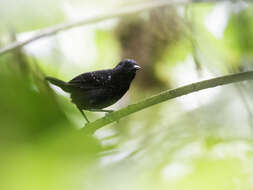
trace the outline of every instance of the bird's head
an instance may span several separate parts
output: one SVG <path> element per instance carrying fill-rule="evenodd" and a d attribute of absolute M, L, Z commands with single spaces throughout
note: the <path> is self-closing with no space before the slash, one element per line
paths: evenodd
<path fill-rule="evenodd" d="M 116 70 L 121 71 L 127 73 L 136 73 L 137 69 L 138 70 L 142 68 L 137 64 L 135 60 L 129 59 L 125 59 L 121 61 L 120 61 L 116 67 L 113 69 Z"/>

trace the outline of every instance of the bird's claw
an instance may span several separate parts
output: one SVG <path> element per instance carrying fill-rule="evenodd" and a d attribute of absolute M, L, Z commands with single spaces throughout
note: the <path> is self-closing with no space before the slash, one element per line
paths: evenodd
<path fill-rule="evenodd" d="M 113 112 L 114 111 L 105 113 L 105 117 L 106 116 Z"/>

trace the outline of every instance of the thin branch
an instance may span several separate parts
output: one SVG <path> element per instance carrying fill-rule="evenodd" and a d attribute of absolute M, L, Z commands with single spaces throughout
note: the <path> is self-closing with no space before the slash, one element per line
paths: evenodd
<path fill-rule="evenodd" d="M 106 116 L 99 119 L 93 122 L 86 124 L 82 130 L 83 130 L 88 133 L 93 133 L 98 129 L 99 129 L 108 124 L 112 123 L 121 119 L 122 118 L 139 111 L 157 104 L 167 101 L 167 100 L 182 96 L 191 93 L 206 89 L 211 88 L 222 85 L 249 80 L 253 80 L 253 71 L 247 71 L 249 72 L 244 72 L 235 74 L 227 75 L 198 82 L 187 85 L 174 89 L 162 92 L 163 93 L 158 94 L 134 104 L 128 106 L 119 110 L 106 115 Z"/>
<path fill-rule="evenodd" d="M 21 41 L 17 41 L 6 46 L 1 49 L 0 50 L 0 55 L 1 55 L 16 49 L 22 47 L 27 44 L 42 38 L 54 35 L 59 32 L 67 30 L 75 27 L 79 27 L 88 24 L 96 23 L 102 21 L 115 18 L 129 15 L 138 13 L 152 9 L 176 3 L 178 4 L 185 3 L 189 2 L 189 0 L 158 0 L 154 0 L 150 2 L 142 3 L 141 5 L 133 6 L 114 11 L 108 14 L 101 14 L 94 17 L 82 19 L 78 21 L 72 22 L 69 23 L 56 25 L 39 31 L 31 37 L 25 40 Z"/>

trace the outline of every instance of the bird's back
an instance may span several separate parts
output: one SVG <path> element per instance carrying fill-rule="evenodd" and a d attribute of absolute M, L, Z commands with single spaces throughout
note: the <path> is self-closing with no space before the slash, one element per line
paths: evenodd
<path fill-rule="evenodd" d="M 101 71 L 96 71 L 92 72 L 84 73 L 77 76 L 68 82 L 70 84 L 77 87 L 82 88 L 88 89 L 92 88 L 92 89 L 97 87 L 100 88 L 105 86 L 110 85 L 111 81 L 110 81 L 112 73 L 112 70 L 99 70 Z"/>
<path fill-rule="evenodd" d="M 113 70 L 101 70 L 99 71 L 98 71 L 86 73 L 79 75 L 68 82 L 71 86 L 75 86 L 71 92 L 71 95 L 72 101 L 78 105 L 83 109 L 99 109 L 110 106 L 125 94 L 118 91 L 118 87 L 113 79 Z"/>

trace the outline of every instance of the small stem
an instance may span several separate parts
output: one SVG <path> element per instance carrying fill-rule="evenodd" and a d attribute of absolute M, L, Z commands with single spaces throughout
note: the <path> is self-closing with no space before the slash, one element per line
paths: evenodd
<path fill-rule="evenodd" d="M 117 121 L 124 117 L 125 117 L 131 114 L 152 106 L 174 98 L 189 94 L 197 91 L 215 87 L 217 86 L 224 85 L 232 83 L 244 81 L 253 79 L 253 71 L 247 71 L 249 72 L 244 72 L 235 74 L 227 75 L 206 80 L 205 80 L 187 85 L 174 89 L 165 91 L 146 99 L 139 102 L 135 104 L 132 104 L 126 107 L 114 112 L 110 113 L 103 117 L 93 122 L 89 123 L 84 126 L 83 130 L 88 133 L 93 133 L 98 129 L 106 125 Z"/>

